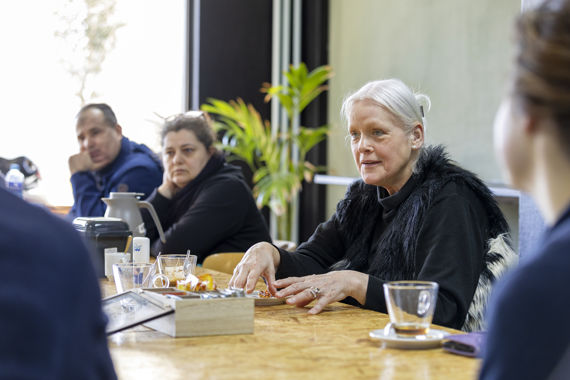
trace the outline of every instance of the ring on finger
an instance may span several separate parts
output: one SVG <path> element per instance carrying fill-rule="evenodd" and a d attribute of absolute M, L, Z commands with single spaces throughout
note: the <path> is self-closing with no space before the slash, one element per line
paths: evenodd
<path fill-rule="evenodd" d="M 318 298 L 318 297 L 320 293 L 320 289 L 317 287 L 311 287 L 308 289 L 311 294 L 313 298 L 314 299 Z"/>

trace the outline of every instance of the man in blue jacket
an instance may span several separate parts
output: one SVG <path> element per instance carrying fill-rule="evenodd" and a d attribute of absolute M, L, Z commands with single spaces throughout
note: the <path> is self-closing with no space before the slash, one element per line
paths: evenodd
<path fill-rule="evenodd" d="M 107 206 L 101 201 L 101 197 L 108 197 L 111 192 L 132 192 L 143 193 L 147 196 L 162 183 L 162 168 L 160 160 L 148 147 L 131 141 L 122 135 L 122 130 L 112 109 L 105 103 L 85 105 L 79 112 L 77 116 L 76 133 L 81 152 L 69 157 L 69 166 L 74 199 L 74 204 L 68 216 L 72 219 L 78 216 L 103 216 Z"/>
<path fill-rule="evenodd" d="M 106 320 L 102 310 L 100 292 L 88 251 L 80 237 L 68 223 L 38 207 L 33 206 L 0 188 L 0 277 L 0 304 L 2 308 L 0 315 L 0 379 L 117 379 L 107 345 L 105 329 Z"/>

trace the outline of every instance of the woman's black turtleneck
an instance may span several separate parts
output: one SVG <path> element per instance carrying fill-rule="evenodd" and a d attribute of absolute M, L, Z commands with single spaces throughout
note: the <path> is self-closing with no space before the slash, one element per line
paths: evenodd
<path fill-rule="evenodd" d="M 383 208 L 382 217 L 378 222 L 375 228 L 373 240 L 373 244 L 377 243 L 388 225 L 390 224 L 395 216 L 399 206 L 410 194 L 414 190 L 417 185 L 417 180 L 416 176 L 412 175 L 400 190 L 391 195 L 383 187 L 377 187 L 377 197 L 379 205 Z"/>

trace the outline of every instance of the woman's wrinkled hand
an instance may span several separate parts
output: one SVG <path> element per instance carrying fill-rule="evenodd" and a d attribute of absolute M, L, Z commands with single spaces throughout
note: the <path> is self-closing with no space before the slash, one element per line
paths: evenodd
<path fill-rule="evenodd" d="M 313 314 L 320 313 L 326 305 L 342 300 L 349 296 L 354 298 L 363 305 L 366 300 L 366 291 L 368 284 L 368 275 L 360 272 L 345 270 L 343 271 L 334 271 L 323 274 L 300 277 L 291 277 L 275 281 L 274 286 L 281 289 L 275 295 L 278 297 L 289 297 L 286 302 L 300 307 L 304 307 L 313 301 L 316 301 L 308 313 Z"/>
<path fill-rule="evenodd" d="M 279 251 L 272 245 L 266 242 L 261 242 L 254 245 L 247 250 L 244 256 L 234 270 L 232 277 L 227 285 L 230 287 L 243 288 L 247 293 L 251 293 L 254 289 L 259 278 L 264 277 L 268 290 L 274 295 L 278 289 L 274 286 L 275 278 L 275 273 L 280 261 Z"/>

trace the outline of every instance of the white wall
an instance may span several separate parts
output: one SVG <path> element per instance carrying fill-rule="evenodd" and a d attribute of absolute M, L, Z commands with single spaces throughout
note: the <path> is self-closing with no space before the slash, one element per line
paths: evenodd
<path fill-rule="evenodd" d="M 0 45 L 2 49 L 2 61 L 0 65 L 0 101 L 2 112 L 0 131 L 0 156 L 8 158 L 24 155 L 32 159 L 38 166 L 43 179 L 33 195 L 55 205 L 69 205 L 73 202 L 67 160 L 78 148 L 75 136 L 75 117 L 80 105 L 74 94 L 77 87 L 59 62 L 67 48 L 59 46 L 53 32 L 59 25 L 55 13 L 65 0 L 24 0 L 0 2 Z M 107 102 L 115 111 L 126 136 L 155 149 L 159 148 L 155 112 L 165 116 L 182 111 L 184 107 L 185 73 L 186 0 L 147 0 L 143 2 L 132 0 L 120 0 L 116 8 L 116 18 L 127 25 L 117 31 L 117 44 L 103 65 L 103 71 L 96 79 L 94 87 L 100 96 L 87 101 Z"/>
<path fill-rule="evenodd" d="M 463 166 L 477 173 L 486 181 L 501 182 L 501 174 L 494 156 L 492 142 L 492 124 L 497 106 L 505 90 L 514 47 L 511 40 L 513 22 L 521 7 L 520 0 L 331 0 L 330 27 L 330 63 L 336 75 L 330 82 L 329 103 L 329 119 L 333 131 L 329 141 L 329 175 L 357 176 L 349 148 L 345 141 L 346 132 L 340 121 L 339 112 L 344 96 L 371 80 L 396 77 L 401 79 L 413 88 L 430 95 L 433 109 L 427 114 L 428 126 L 428 143 L 445 144 L 451 156 Z M 345 188 L 329 185 L 327 211 L 331 215 L 338 200 L 343 196 Z"/>

